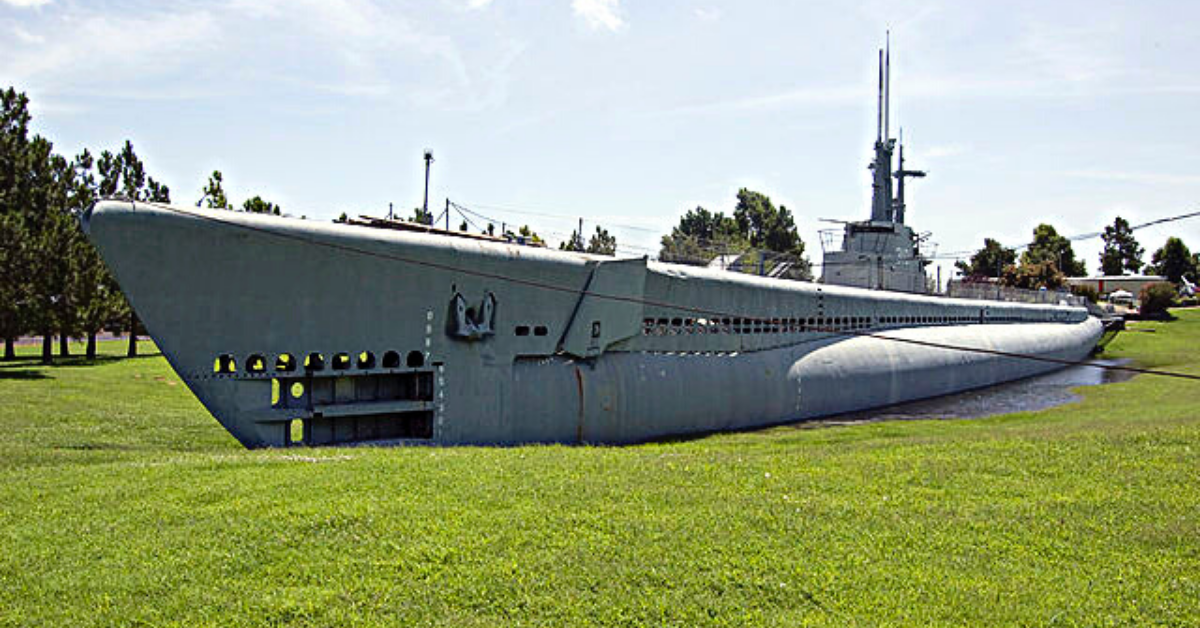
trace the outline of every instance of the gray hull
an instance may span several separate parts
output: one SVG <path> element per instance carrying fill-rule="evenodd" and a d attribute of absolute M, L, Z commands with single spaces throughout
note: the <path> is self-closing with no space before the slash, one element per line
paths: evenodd
<path fill-rule="evenodd" d="M 1086 357 L 1100 336 L 1102 325 L 1082 308 L 959 300 L 774 280 L 634 259 L 618 260 L 481 241 L 229 212 L 103 201 L 84 217 L 85 227 L 171 365 L 217 420 L 247 447 L 284 446 L 294 442 L 293 421 L 300 421 L 305 444 L 363 443 L 512 444 L 530 442 L 625 443 L 681 434 L 750 428 L 847 412 L 998 383 L 1059 368 L 1053 363 L 899 342 L 887 338 L 1069 360 Z"/>

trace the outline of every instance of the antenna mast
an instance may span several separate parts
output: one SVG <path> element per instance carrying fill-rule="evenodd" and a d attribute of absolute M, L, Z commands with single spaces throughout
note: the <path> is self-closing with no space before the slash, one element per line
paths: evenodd
<path fill-rule="evenodd" d="M 886 35 L 886 49 L 883 74 L 884 78 L 883 95 L 883 114 L 884 118 L 883 127 L 883 140 L 886 141 L 890 139 L 890 125 L 889 121 L 890 111 L 890 29 Z"/>
<path fill-rule="evenodd" d="M 883 141 L 883 124 L 882 120 L 883 114 L 884 71 L 883 68 L 883 52 L 881 49 L 879 52 L 880 57 L 879 72 L 879 86 L 877 116 L 877 142 Z"/>

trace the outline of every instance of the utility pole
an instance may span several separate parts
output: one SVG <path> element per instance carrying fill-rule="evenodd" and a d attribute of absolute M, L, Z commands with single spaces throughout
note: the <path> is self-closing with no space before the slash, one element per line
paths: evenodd
<path fill-rule="evenodd" d="M 428 196 L 430 172 L 431 164 L 434 160 L 433 154 L 431 150 L 427 149 L 424 153 L 425 169 L 425 188 L 423 206 L 423 210 L 426 216 L 429 216 L 428 209 Z M 430 218 L 430 224 L 432 224 L 432 220 Z"/>
<path fill-rule="evenodd" d="M 583 220 L 580 216 L 578 224 L 578 238 L 576 242 L 579 251 L 583 252 L 585 248 L 584 244 L 583 229 Z"/>
<path fill-rule="evenodd" d="M 446 199 L 445 214 L 445 227 L 446 231 L 450 231 L 450 216 L 449 212 L 450 208 L 450 202 L 448 198 Z"/>

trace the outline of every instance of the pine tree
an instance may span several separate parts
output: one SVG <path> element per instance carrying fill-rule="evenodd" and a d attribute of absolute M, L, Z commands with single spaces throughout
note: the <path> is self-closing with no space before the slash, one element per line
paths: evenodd
<path fill-rule="evenodd" d="M 4 341 L 4 360 L 15 359 L 15 339 L 25 331 L 24 316 L 29 300 L 28 261 L 29 246 L 25 231 L 24 211 L 27 188 L 25 161 L 27 153 L 29 117 L 27 96 L 10 87 L 0 93 L 0 334 Z"/>
<path fill-rule="evenodd" d="M 615 237 L 609 234 L 609 232 L 597 225 L 595 234 L 589 240 L 586 250 L 587 253 L 602 255 L 615 256 L 617 247 L 617 242 Z"/>
<path fill-rule="evenodd" d="M 1016 260 L 1016 254 L 1014 249 L 1005 247 L 999 242 L 991 238 L 985 238 L 983 247 L 972 256 L 969 262 L 958 261 L 954 264 L 964 276 L 985 277 L 1000 277 L 1006 267 L 1014 264 Z"/>
<path fill-rule="evenodd" d="M 1188 247 L 1178 237 L 1169 237 L 1163 246 L 1152 254 L 1152 264 L 1146 269 L 1156 274 L 1164 276 L 1173 283 L 1180 283 L 1182 277 L 1187 277 L 1193 281 L 1200 280 L 1194 258 Z"/>
<path fill-rule="evenodd" d="M 1104 242 L 1104 246 L 1100 256 L 1101 272 L 1105 275 L 1122 275 L 1126 272 L 1137 273 L 1142 266 L 1143 249 L 1133 236 L 1131 227 L 1126 220 L 1119 216 L 1114 219 L 1113 225 L 1105 227 L 1104 232 L 1101 237 Z"/>
<path fill-rule="evenodd" d="M 1047 261 L 1052 262 L 1068 277 L 1086 276 L 1086 266 L 1081 260 L 1077 260 L 1070 242 L 1066 237 L 1059 235 L 1053 226 L 1044 223 L 1037 226 L 1033 233 L 1033 239 L 1021 257 L 1021 266 L 1032 266 Z"/>

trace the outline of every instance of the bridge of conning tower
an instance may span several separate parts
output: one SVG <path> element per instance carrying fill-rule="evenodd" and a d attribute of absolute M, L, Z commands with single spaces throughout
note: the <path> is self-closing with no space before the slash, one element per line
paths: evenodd
<path fill-rule="evenodd" d="M 921 293 L 927 292 L 925 266 L 930 263 L 919 251 L 920 239 L 906 224 L 905 179 L 925 177 L 925 171 L 905 169 L 902 143 L 890 137 L 890 44 L 879 52 L 879 88 L 875 156 L 869 167 L 872 172 L 872 206 L 870 220 L 845 224 L 840 250 L 823 240 L 824 253 L 822 281 L 827 284 Z M 892 154 L 899 147 L 899 169 L 892 171 Z"/>

